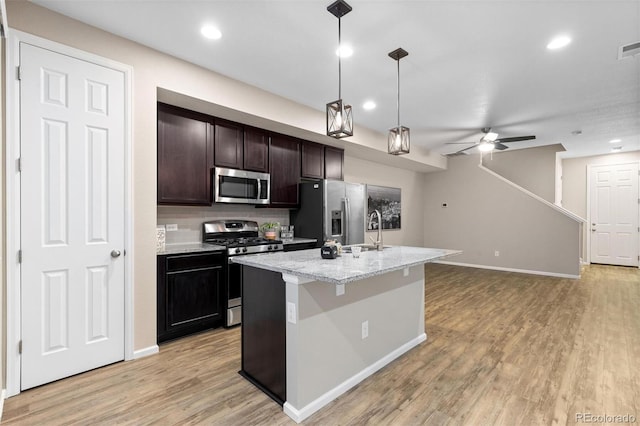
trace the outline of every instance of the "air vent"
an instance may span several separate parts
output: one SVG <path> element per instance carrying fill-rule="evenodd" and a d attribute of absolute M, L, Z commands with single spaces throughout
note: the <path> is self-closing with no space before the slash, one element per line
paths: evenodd
<path fill-rule="evenodd" d="M 640 54 L 640 41 L 638 42 L 637 42 L 621 46 L 619 49 L 618 59 L 620 60 L 628 57 L 632 57 Z"/>

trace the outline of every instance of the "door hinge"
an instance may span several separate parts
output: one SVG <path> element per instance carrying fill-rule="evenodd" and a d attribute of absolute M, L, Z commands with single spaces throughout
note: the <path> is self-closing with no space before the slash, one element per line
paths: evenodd
<path fill-rule="evenodd" d="M 17 79 L 20 80 L 21 80 L 21 67 L 19 66 L 15 67 L 18 69 L 16 69 L 17 75 Z"/>
<path fill-rule="evenodd" d="M 22 341 L 21 339 L 18 343 L 18 353 L 21 354 L 22 354 Z"/>
<path fill-rule="evenodd" d="M 18 158 L 17 161 L 17 171 L 19 172 L 23 171 L 21 169 L 21 158 Z"/>
<path fill-rule="evenodd" d="M 18 263 L 22 263 L 22 250 L 18 250 Z"/>

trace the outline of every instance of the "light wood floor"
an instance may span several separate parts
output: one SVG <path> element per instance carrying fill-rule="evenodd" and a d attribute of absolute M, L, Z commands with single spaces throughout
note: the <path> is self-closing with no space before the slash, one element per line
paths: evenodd
<path fill-rule="evenodd" d="M 474 425 L 525 425 L 576 424 L 576 413 L 619 415 L 632 414 L 640 424 L 640 270 L 602 266 L 587 266 L 580 281 L 439 265 L 426 265 L 426 341 L 303 422 L 309 425 L 418 425 L 463 424 Z M 5 401 L 3 424 L 57 425 L 62 424 L 121 424 L 294 425 L 276 404 L 237 374 L 240 364 L 240 331 L 236 329 L 212 331 L 163 345 L 160 354 L 130 362 L 119 363 L 24 392 Z M 400 307 L 390 307 L 389 320 L 393 321 L 393 310 Z"/>

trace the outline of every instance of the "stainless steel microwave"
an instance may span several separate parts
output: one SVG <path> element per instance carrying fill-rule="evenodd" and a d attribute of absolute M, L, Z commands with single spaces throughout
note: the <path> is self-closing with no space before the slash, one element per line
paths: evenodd
<path fill-rule="evenodd" d="M 270 200 L 269 196 L 270 192 L 270 174 L 264 173 L 224 168 L 215 168 L 214 175 L 214 201 L 221 203 L 263 204 L 269 204 Z"/>

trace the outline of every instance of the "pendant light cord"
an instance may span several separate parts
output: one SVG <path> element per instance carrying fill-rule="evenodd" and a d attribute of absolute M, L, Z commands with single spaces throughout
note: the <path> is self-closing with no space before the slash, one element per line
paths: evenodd
<path fill-rule="evenodd" d="M 397 63 L 397 126 L 399 129 L 400 125 L 400 79 L 399 75 L 400 69 L 400 61 L 398 58 Z"/>
<path fill-rule="evenodd" d="M 341 96 L 341 58 L 342 54 L 341 47 L 341 20 L 342 19 L 338 18 L 338 42 L 339 40 L 338 52 L 339 64 L 338 62 L 339 78 L 339 92 L 338 99 L 342 99 Z"/>

